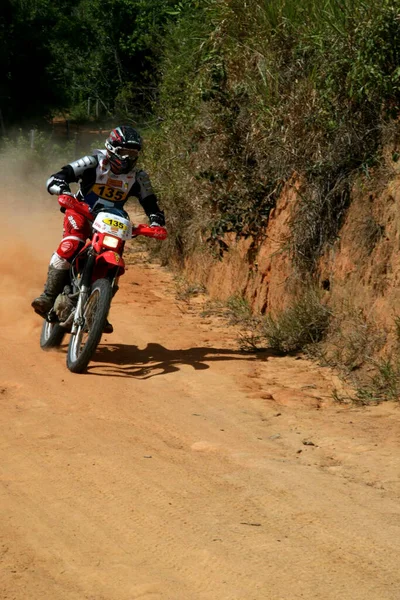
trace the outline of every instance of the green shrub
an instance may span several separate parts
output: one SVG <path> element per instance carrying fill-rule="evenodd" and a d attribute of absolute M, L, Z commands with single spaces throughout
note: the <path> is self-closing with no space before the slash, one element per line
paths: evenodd
<path fill-rule="evenodd" d="M 294 303 L 275 317 L 271 315 L 267 315 L 262 322 L 262 335 L 267 341 L 269 347 L 280 351 L 287 352 L 305 350 L 310 346 L 320 342 L 325 336 L 328 330 L 332 312 L 321 300 L 320 294 L 318 290 L 311 288 L 305 291 Z"/>
<path fill-rule="evenodd" d="M 301 295 L 294 299 L 291 305 L 274 316 L 270 314 L 266 316 L 253 314 L 250 306 L 246 299 L 240 296 L 234 296 L 229 299 L 226 306 L 225 314 L 230 324 L 239 326 L 239 341 L 242 348 L 248 350 L 272 349 L 284 353 L 305 350 L 311 350 L 311 347 L 321 341 L 327 333 L 332 314 L 329 308 L 322 302 L 319 290 L 309 286 Z"/>
<path fill-rule="evenodd" d="M 376 403 L 389 400 L 394 400 L 398 401 L 400 398 L 400 357 L 390 356 L 371 363 L 374 368 L 374 374 L 368 381 L 359 386 L 357 393 L 357 398 L 359 402 L 363 404 Z"/>

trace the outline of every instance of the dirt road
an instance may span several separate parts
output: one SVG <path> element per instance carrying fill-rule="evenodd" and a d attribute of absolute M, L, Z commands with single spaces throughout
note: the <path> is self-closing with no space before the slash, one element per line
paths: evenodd
<path fill-rule="evenodd" d="M 399 410 L 394 404 L 365 409 L 336 406 L 330 396 L 337 382 L 331 372 L 304 360 L 240 354 L 232 333 L 216 321 L 201 316 L 195 305 L 176 302 L 172 277 L 165 269 L 139 260 L 130 267 L 111 312 L 115 333 L 105 337 L 86 375 L 72 375 L 65 368 L 65 346 L 59 352 L 43 353 L 38 346 L 40 320 L 31 313 L 30 300 L 41 288 L 49 254 L 58 238 L 59 226 L 50 234 L 47 223 L 38 217 L 35 238 L 28 242 L 13 230 L 14 243 L 6 236 L 0 249 L 2 278 L 0 358 L 0 599 L 9 600 L 400 600 Z"/>

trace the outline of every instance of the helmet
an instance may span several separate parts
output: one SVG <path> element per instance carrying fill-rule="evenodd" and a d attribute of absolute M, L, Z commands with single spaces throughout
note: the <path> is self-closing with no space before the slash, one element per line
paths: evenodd
<path fill-rule="evenodd" d="M 107 156 L 111 165 L 112 171 L 116 174 L 128 173 L 133 168 L 137 161 L 139 153 L 142 147 L 142 138 L 136 129 L 128 125 L 129 126 L 121 126 L 117 127 L 111 131 L 105 143 L 107 151 Z"/>

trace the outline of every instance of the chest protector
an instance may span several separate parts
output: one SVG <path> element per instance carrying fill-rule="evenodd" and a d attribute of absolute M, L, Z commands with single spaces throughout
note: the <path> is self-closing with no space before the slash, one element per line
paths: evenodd
<path fill-rule="evenodd" d="M 82 199 L 92 208 L 99 209 L 103 207 L 112 207 L 122 209 L 136 180 L 136 172 L 132 171 L 127 174 L 115 174 L 111 171 L 110 166 L 103 151 L 99 150 L 97 154 L 98 162 L 95 175 L 95 181 L 90 190 L 82 195 Z"/>

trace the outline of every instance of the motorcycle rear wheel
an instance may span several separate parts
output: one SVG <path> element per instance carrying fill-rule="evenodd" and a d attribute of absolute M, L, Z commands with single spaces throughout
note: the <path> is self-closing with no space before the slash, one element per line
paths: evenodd
<path fill-rule="evenodd" d="M 52 323 L 46 320 L 45 320 L 42 327 L 40 339 L 40 346 L 43 350 L 47 350 L 61 346 L 64 336 L 66 332 L 58 323 Z"/>
<path fill-rule="evenodd" d="M 84 307 L 83 314 L 83 324 L 79 326 L 75 334 L 71 334 L 67 355 L 67 366 L 70 371 L 74 373 L 81 373 L 85 370 L 93 355 L 101 338 L 109 311 L 112 297 L 112 290 L 110 281 L 106 279 L 99 279 L 93 285 L 88 299 Z"/>

